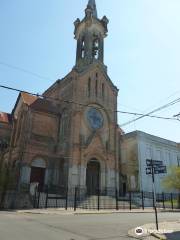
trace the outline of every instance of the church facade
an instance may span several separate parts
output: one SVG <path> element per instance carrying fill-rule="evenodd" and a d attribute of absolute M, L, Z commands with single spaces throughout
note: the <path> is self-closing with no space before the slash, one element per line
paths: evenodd
<path fill-rule="evenodd" d="M 70 73 L 62 79 L 57 81 L 48 89 L 43 93 L 43 97 L 35 96 L 24 92 L 20 93 L 12 113 L 12 131 L 10 145 L 10 153 L 5 154 L 6 161 L 10 161 L 17 172 L 17 177 L 18 185 L 29 184 L 34 182 L 38 182 L 40 187 L 46 186 L 72 187 L 79 186 L 85 188 L 89 193 L 93 193 L 97 189 L 118 188 L 119 184 L 119 159 L 120 153 L 119 140 L 121 132 L 117 124 L 117 102 L 118 90 L 109 77 L 107 73 L 107 68 L 104 63 L 104 40 L 107 35 L 108 19 L 104 16 L 101 20 L 98 17 L 95 0 L 89 0 L 83 20 L 78 19 L 74 22 L 75 28 L 74 34 L 77 42 L 76 61 L 75 65 Z"/>

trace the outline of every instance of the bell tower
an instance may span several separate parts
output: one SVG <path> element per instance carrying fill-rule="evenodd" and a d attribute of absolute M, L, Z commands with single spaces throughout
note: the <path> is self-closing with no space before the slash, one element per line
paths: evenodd
<path fill-rule="evenodd" d="M 103 190 L 118 187 L 118 177 L 119 175 L 118 164 L 117 123 L 117 100 L 118 90 L 109 77 L 107 72 L 107 68 L 104 62 L 104 39 L 106 38 L 108 31 L 107 27 L 109 22 L 106 16 L 99 19 L 95 0 L 89 0 L 85 10 L 85 15 L 82 20 L 78 19 L 74 22 L 75 28 L 74 34 L 77 42 L 76 62 L 71 72 L 66 75 L 63 79 L 57 82 L 46 92 L 46 96 L 51 97 L 55 97 L 59 99 L 60 114 L 59 137 L 57 148 L 62 159 L 64 155 L 64 174 L 67 178 L 67 184 L 69 188 L 79 186 L 85 189 L 89 193 L 93 195 L 98 188 Z"/>
<path fill-rule="evenodd" d="M 75 33 L 75 38 L 77 41 L 76 63 L 75 67 L 78 71 L 82 71 L 87 67 L 94 62 L 98 62 L 104 67 L 105 67 L 104 62 L 104 39 L 107 35 L 108 30 L 107 27 L 109 21 L 105 15 L 101 20 L 98 17 L 95 0 L 89 0 L 88 4 L 85 10 L 85 16 L 83 20 L 81 22 L 79 18 L 74 22 L 75 28 L 74 35 Z"/>

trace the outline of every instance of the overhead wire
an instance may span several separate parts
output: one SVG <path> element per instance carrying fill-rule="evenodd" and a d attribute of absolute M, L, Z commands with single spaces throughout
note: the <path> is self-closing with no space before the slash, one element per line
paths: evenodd
<path fill-rule="evenodd" d="M 180 102 L 180 98 L 178 98 L 174 100 L 169 103 L 166 104 L 151 111 L 145 114 L 144 114 L 141 116 L 137 118 L 124 123 L 125 124 L 121 124 L 120 127 L 122 127 L 128 125 L 141 119 L 154 113 L 160 111 L 173 105 L 179 102 Z M 177 120 L 176 118 L 172 118 L 172 119 Z"/>
<path fill-rule="evenodd" d="M 26 69 L 22 68 L 9 64 L 2 61 L 0 61 L 0 65 L 6 66 L 6 67 L 20 71 L 31 75 L 39 78 L 49 80 L 53 80 L 48 77 L 44 76 L 43 76 L 37 73 L 35 73 Z"/>
<path fill-rule="evenodd" d="M 154 118 L 166 120 L 175 120 L 177 121 L 179 119 L 169 117 L 165 117 L 161 116 L 151 115 L 154 113 L 168 107 L 177 103 L 180 102 L 180 98 L 179 98 L 175 100 L 154 110 L 146 114 L 133 112 L 124 111 L 107 109 L 103 107 L 95 107 L 95 108 L 100 110 L 102 109 L 107 111 L 119 113 L 123 114 L 127 114 L 136 116 L 140 116 L 137 118 L 120 125 L 120 127 L 124 126 L 141 119 L 145 117 L 149 117 Z M 40 94 L 27 91 L 11 87 L 3 85 L 0 85 L 0 88 L 4 88 L 3 89 L 15 91 L 20 93 L 22 92 L 35 96 L 45 99 L 50 100 L 60 101 L 58 100 L 60 99 L 47 96 Z M 85 104 L 71 100 L 61 100 L 62 102 L 70 104 L 74 104 L 86 107 L 92 107 L 92 105 Z"/>

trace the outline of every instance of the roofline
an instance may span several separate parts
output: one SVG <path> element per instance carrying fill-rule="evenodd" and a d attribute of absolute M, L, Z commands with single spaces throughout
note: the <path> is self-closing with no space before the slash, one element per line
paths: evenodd
<path fill-rule="evenodd" d="M 122 136 L 128 138 L 135 136 L 137 137 L 140 136 L 146 136 L 154 138 L 168 142 L 170 142 L 176 144 L 178 147 L 178 143 L 174 141 L 167 139 L 154 135 L 141 131 L 139 130 L 135 130 L 137 131 L 133 131 L 125 134 Z"/>
<path fill-rule="evenodd" d="M 0 123 L 9 125 L 10 123 L 11 125 L 12 119 L 12 114 L 10 113 L 0 111 L 1 114 L 6 114 L 7 116 L 7 120 L 9 121 L 5 122 L 7 121 L 1 121 L 0 119 Z"/>
<path fill-rule="evenodd" d="M 48 89 L 44 91 L 42 95 L 46 95 L 49 91 L 53 90 L 54 87 L 58 84 L 64 81 L 73 71 L 73 69 L 66 75 L 64 75 L 66 76 L 61 79 L 57 79 Z"/>
<path fill-rule="evenodd" d="M 14 116 L 14 112 L 15 112 L 17 106 L 21 96 L 21 91 L 18 96 L 14 106 L 11 113 L 12 115 L 13 116 Z"/>
<path fill-rule="evenodd" d="M 105 75 L 105 78 L 106 76 L 110 84 L 117 93 L 119 92 L 119 89 L 115 86 L 105 70 L 103 68 L 99 62 L 95 62 L 91 63 L 91 64 L 87 66 L 88 67 L 82 70 L 83 71 L 78 71 L 75 66 L 73 69 L 79 74 L 82 75 L 86 73 L 87 71 L 91 70 L 93 65 L 97 65 L 95 66 L 98 67 L 102 73 L 103 74 Z"/>

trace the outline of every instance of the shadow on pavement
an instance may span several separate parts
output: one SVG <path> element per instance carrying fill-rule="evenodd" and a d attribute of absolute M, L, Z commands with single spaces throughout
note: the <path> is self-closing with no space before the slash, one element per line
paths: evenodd
<path fill-rule="evenodd" d="M 168 233 L 166 233 L 165 236 L 166 236 L 168 240 L 180 240 L 180 231 L 176 231 L 178 232 Z"/>

